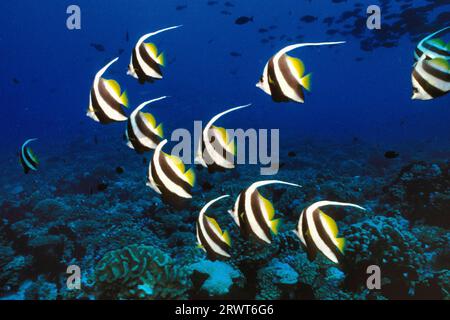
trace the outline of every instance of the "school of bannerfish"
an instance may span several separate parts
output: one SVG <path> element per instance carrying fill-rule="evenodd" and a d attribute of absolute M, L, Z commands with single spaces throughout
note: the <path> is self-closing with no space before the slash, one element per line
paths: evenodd
<path fill-rule="evenodd" d="M 115 80 L 103 78 L 110 66 L 117 62 L 119 58 L 115 58 L 95 74 L 89 98 L 88 117 L 102 124 L 127 121 L 125 136 L 128 146 L 139 154 L 154 150 L 148 169 L 147 185 L 161 196 L 163 202 L 175 208 L 184 208 L 192 197 L 192 190 L 195 184 L 195 174 L 193 168 L 186 170 L 185 165 L 180 158 L 164 152 L 163 148 L 168 141 L 164 139 L 163 124 L 158 122 L 151 113 L 141 111 L 147 106 L 168 98 L 165 96 L 143 102 L 127 117 L 124 107 L 128 109 L 128 95 Z M 311 74 L 305 75 L 305 66 L 301 60 L 287 55 L 290 51 L 304 47 L 345 44 L 341 42 L 302 43 L 290 45 L 282 49 L 269 59 L 256 86 L 270 96 L 274 102 L 288 102 L 305 103 L 305 90 L 311 91 Z M 449 26 L 424 38 L 418 45 L 414 54 L 416 62 L 413 67 L 412 77 L 413 93 L 412 99 L 429 100 L 445 95 L 450 91 L 450 43 L 445 43 L 440 37 L 450 32 Z M 353 207 L 361 210 L 366 210 L 357 204 L 323 200 L 306 207 L 300 214 L 297 230 L 293 230 L 305 249 L 310 260 L 314 260 L 318 252 L 331 261 L 338 264 L 343 261 L 345 242 L 344 238 L 339 237 L 339 231 L 335 220 L 323 212 L 320 208 L 327 206 Z M 229 212 L 245 239 L 270 244 L 274 236 L 278 234 L 280 219 L 275 218 L 275 210 L 271 202 L 260 194 L 258 189 L 271 184 L 279 184 L 295 187 L 302 187 L 298 184 L 276 180 L 256 181 L 237 196 L 234 206 Z M 252 106 L 248 104 L 226 110 L 213 117 L 203 130 L 198 148 L 195 155 L 195 163 L 204 167 L 210 172 L 220 172 L 234 168 L 234 158 L 236 154 L 234 139 L 229 137 L 226 129 L 215 125 L 218 120 L 227 114 Z M 143 35 L 136 44 L 132 52 L 127 74 L 138 80 L 142 84 L 148 82 L 152 83 L 163 78 L 162 69 L 165 65 L 164 53 L 159 53 L 156 44 L 144 42 L 154 36 L 183 26 L 179 25 L 163 29 Z M 230 196 L 223 195 L 207 203 L 200 211 L 196 224 L 196 234 L 198 245 L 212 259 L 223 259 L 230 258 L 231 239 L 228 231 L 223 231 L 215 219 L 207 215 L 208 209 L 217 202 Z M 25 173 L 37 170 L 39 162 L 28 144 L 37 139 L 29 139 L 23 145 L 20 152 L 20 161 Z"/>

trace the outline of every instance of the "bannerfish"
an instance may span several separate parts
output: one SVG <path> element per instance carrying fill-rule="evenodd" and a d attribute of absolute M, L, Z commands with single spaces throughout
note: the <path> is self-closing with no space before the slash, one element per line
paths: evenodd
<path fill-rule="evenodd" d="M 342 44 L 346 42 L 340 42 L 308 43 L 295 44 L 285 47 L 277 53 L 267 62 L 262 75 L 256 86 L 272 97 L 272 100 L 276 102 L 287 102 L 291 101 L 299 103 L 304 103 L 304 93 L 303 88 L 309 91 L 311 90 L 311 74 L 305 75 L 305 67 L 303 63 L 300 59 L 294 58 L 287 55 L 288 52 L 301 47 Z"/>
<path fill-rule="evenodd" d="M 133 50 L 127 74 L 139 80 L 141 84 L 147 82 L 153 82 L 154 80 L 163 78 L 161 67 L 165 65 L 165 58 L 164 53 L 158 53 L 158 50 L 155 44 L 151 43 L 144 43 L 144 41 L 151 37 L 161 33 L 167 31 L 181 27 L 181 26 L 175 26 L 159 30 L 142 36 L 138 41 L 134 49 Z"/>
<path fill-rule="evenodd" d="M 20 162 L 24 170 L 24 173 L 27 174 L 31 171 L 37 171 L 38 165 L 39 165 L 39 161 L 38 159 L 32 150 L 28 145 L 30 143 L 37 140 L 38 139 L 29 139 L 22 145 L 20 155 Z"/>
<path fill-rule="evenodd" d="M 215 219 L 205 215 L 210 206 L 216 202 L 224 198 L 229 197 L 229 195 L 225 195 L 208 202 L 201 210 L 196 225 L 196 232 L 198 247 L 204 250 L 207 254 L 209 256 L 213 258 L 230 258 L 229 248 L 231 247 L 231 242 L 229 234 L 227 231 L 223 231 Z"/>
<path fill-rule="evenodd" d="M 427 60 L 431 59 L 438 58 L 450 59 L 450 42 L 446 44 L 443 40 L 438 38 L 450 33 L 450 26 L 433 33 L 422 40 L 421 40 L 417 46 L 415 50 L 414 55 L 416 62 L 420 60 L 424 54 Z"/>
<path fill-rule="evenodd" d="M 250 235 L 254 235 L 258 239 L 270 244 L 272 240 L 272 233 L 276 235 L 278 231 L 280 219 L 274 219 L 275 211 L 271 202 L 260 194 L 257 189 L 270 184 L 283 184 L 292 186 L 301 187 L 300 185 L 276 180 L 268 180 L 254 183 L 248 188 L 240 193 L 235 203 L 233 210 L 229 212 L 238 226 L 239 226 L 243 235 L 247 237 Z"/>
<path fill-rule="evenodd" d="M 115 58 L 104 67 L 96 74 L 90 94 L 90 104 L 86 115 L 99 123 L 106 124 L 113 122 L 126 121 L 127 117 L 122 107 L 123 106 L 128 107 L 128 98 L 126 92 L 121 93 L 120 85 L 114 80 L 107 80 L 103 78 L 103 75 L 112 64 L 116 62 L 119 58 Z"/>
<path fill-rule="evenodd" d="M 234 139 L 234 137 L 230 138 L 225 128 L 214 126 L 214 123 L 223 116 L 234 111 L 252 106 L 249 103 L 248 105 L 240 106 L 227 110 L 215 116 L 208 122 L 203 131 L 198 146 L 195 159 L 195 163 L 199 164 L 204 167 L 208 168 L 209 172 L 222 171 L 226 169 L 234 169 L 234 158 L 236 154 Z"/>
<path fill-rule="evenodd" d="M 168 142 L 165 140 L 159 143 L 153 155 L 152 160 L 149 165 L 147 186 L 148 186 L 161 195 L 163 201 L 175 207 L 183 207 L 187 200 L 192 199 L 192 189 L 195 183 L 195 174 L 192 168 L 185 172 L 185 166 L 181 159 L 175 156 L 167 154 L 162 151 L 163 146 Z"/>
<path fill-rule="evenodd" d="M 414 67 L 412 74 L 412 83 L 413 91 L 412 100 L 429 100 L 440 97 L 446 94 L 450 91 L 450 73 L 449 60 L 440 57 L 427 60 L 424 54 Z"/>
<path fill-rule="evenodd" d="M 156 149 L 157 146 L 161 141 L 163 137 L 163 127 L 162 123 L 157 125 L 155 118 L 151 113 L 145 113 L 140 111 L 149 104 L 168 98 L 164 96 L 143 103 L 133 111 L 128 120 L 127 131 L 126 129 L 125 136 L 127 141 L 127 145 L 138 153 L 142 153 Z"/>
<path fill-rule="evenodd" d="M 300 216 L 297 229 L 295 232 L 305 247 L 310 261 L 314 260 L 318 251 L 322 252 L 327 258 L 335 263 L 341 262 L 344 254 L 345 240 L 344 238 L 338 238 L 338 228 L 336 222 L 330 217 L 320 210 L 321 207 L 333 205 L 336 206 L 344 206 L 357 208 L 365 211 L 366 209 L 355 204 L 330 201 L 320 201 L 311 205 L 303 210 Z"/>

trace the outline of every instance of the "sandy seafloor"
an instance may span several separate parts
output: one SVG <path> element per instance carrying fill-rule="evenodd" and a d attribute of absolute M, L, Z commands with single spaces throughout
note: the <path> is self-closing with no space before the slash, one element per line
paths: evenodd
<path fill-rule="evenodd" d="M 40 154 L 41 166 L 38 172 L 22 177 L 16 158 L 4 157 L 1 165 L 0 230 L 0 296 L 4 299 L 197 299 L 201 298 L 298 299 L 449 299 L 449 225 L 448 212 L 450 195 L 449 164 L 445 151 L 426 152 L 426 157 L 418 152 L 401 154 L 396 160 L 383 158 L 384 150 L 368 146 L 358 139 L 338 147 L 323 141 L 304 141 L 281 151 L 281 169 L 277 175 L 269 177 L 301 184 L 303 189 L 272 185 L 261 189 L 261 193 L 273 202 L 277 215 L 283 222 L 280 233 L 271 245 L 263 245 L 243 240 L 231 217 L 227 213 L 241 189 L 260 179 L 258 166 L 239 166 L 236 170 L 211 175 L 205 170 L 197 172 L 198 177 L 191 208 L 178 211 L 162 204 L 158 195 L 146 186 L 146 157 L 124 151 L 125 145 L 107 144 L 107 137 L 74 141 L 52 152 Z M 329 208 L 325 211 L 337 220 L 341 234 L 347 239 L 345 266 L 336 266 L 321 255 L 314 261 L 309 261 L 300 242 L 293 232 L 302 209 L 313 202 L 324 199 L 351 202 L 364 206 L 368 211 Z M 230 200 L 222 201 L 210 211 L 222 227 L 230 232 L 232 240 L 232 258 L 224 261 L 210 261 L 196 245 L 195 224 L 200 208 L 208 201 L 223 194 L 231 194 Z M 380 290 L 370 290 L 366 288 L 367 266 L 376 264 L 381 268 L 382 285 Z M 79 265 L 82 275 L 81 290 L 67 290 L 67 265 Z M 106 190 L 98 191 L 99 183 L 105 183 Z M 125 170 L 120 174 L 115 171 L 118 165 Z"/>

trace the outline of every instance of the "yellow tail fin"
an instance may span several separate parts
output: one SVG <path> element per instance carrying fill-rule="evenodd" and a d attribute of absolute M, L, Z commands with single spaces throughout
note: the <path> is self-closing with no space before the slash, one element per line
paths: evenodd
<path fill-rule="evenodd" d="M 120 98 L 122 105 L 123 105 L 128 108 L 129 104 L 128 96 L 126 91 L 124 91 L 120 97 Z"/>
<path fill-rule="evenodd" d="M 223 240 L 226 241 L 224 242 L 228 244 L 228 246 L 231 246 L 231 241 L 230 236 L 228 232 L 229 231 L 225 231 L 223 234 Z"/>
<path fill-rule="evenodd" d="M 305 76 L 306 77 L 301 78 L 300 82 L 303 87 L 309 91 L 311 91 L 311 79 L 312 75 L 311 73 Z"/>
<path fill-rule="evenodd" d="M 345 238 L 337 238 L 338 246 L 337 246 L 340 252 L 343 253 L 344 253 L 345 245 L 346 241 Z"/>
<path fill-rule="evenodd" d="M 157 135 L 162 138 L 163 138 L 164 135 L 163 130 L 163 125 L 161 122 L 156 129 Z"/>
<path fill-rule="evenodd" d="M 161 53 L 157 58 L 156 60 L 158 64 L 162 65 L 160 66 L 165 66 L 165 57 L 164 53 Z"/>
<path fill-rule="evenodd" d="M 195 173 L 192 167 L 191 169 L 190 169 L 185 173 L 185 177 L 187 178 L 189 184 L 193 187 L 195 184 Z"/>
<path fill-rule="evenodd" d="M 276 219 L 271 221 L 271 225 L 270 227 L 273 233 L 276 235 L 278 234 L 279 229 L 281 221 L 280 219 Z"/>

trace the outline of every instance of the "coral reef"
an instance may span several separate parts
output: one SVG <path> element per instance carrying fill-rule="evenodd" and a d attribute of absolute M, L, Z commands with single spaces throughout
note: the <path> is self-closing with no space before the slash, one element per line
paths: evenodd
<path fill-rule="evenodd" d="M 149 246 L 144 246 L 133 245 L 107 253 L 98 264 L 96 271 L 96 279 L 100 298 L 131 299 L 180 299 L 187 298 L 187 291 L 190 286 L 188 276 L 186 270 L 176 266 L 170 256 L 157 248 Z"/>

